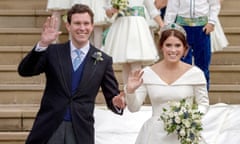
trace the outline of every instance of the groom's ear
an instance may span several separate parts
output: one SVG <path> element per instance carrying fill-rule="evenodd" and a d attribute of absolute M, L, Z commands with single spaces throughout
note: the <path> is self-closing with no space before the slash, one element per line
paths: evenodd
<path fill-rule="evenodd" d="M 67 20 L 65 23 L 65 26 L 69 33 L 70 29 L 71 23 L 70 24 Z"/>

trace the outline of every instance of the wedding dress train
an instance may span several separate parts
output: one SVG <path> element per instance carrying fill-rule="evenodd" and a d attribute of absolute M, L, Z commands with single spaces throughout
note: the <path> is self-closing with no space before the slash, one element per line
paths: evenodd
<path fill-rule="evenodd" d="M 144 122 L 151 117 L 152 113 L 152 106 L 143 106 L 139 112 L 132 113 L 125 109 L 124 114 L 121 116 L 114 114 L 106 108 L 97 106 L 95 110 L 95 144 L 134 144 L 136 140 L 138 134 Z M 204 129 L 202 135 L 207 144 L 240 144 L 240 135 L 239 137 L 240 131 L 240 105 L 230 105 L 222 103 L 216 103 L 218 104 L 211 105 L 208 111 L 203 119 L 203 123 Z M 159 144 L 162 142 L 158 142 Z"/>

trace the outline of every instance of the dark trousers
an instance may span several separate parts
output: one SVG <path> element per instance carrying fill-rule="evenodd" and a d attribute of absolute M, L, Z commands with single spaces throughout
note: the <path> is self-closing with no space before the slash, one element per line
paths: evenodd
<path fill-rule="evenodd" d="M 210 38 L 210 34 L 206 35 L 204 31 L 203 30 L 203 26 L 196 26 L 192 27 L 188 26 L 183 26 L 187 33 L 187 40 L 190 47 L 189 51 L 186 57 L 185 56 L 182 60 L 187 63 L 192 64 L 192 60 L 194 57 L 194 65 L 198 66 L 204 73 L 207 83 L 207 87 L 209 91 L 210 76 L 209 69 L 209 68 L 211 61 L 211 47 Z"/>
<path fill-rule="evenodd" d="M 72 125 L 72 123 L 67 121 L 63 121 L 58 128 L 54 133 L 47 143 L 48 144 L 77 144 L 75 136 Z"/>

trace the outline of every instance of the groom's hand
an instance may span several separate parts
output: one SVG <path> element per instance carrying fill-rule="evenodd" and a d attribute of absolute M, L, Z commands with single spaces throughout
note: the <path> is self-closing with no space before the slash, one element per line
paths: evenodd
<path fill-rule="evenodd" d="M 41 35 L 41 40 L 39 42 L 39 46 L 42 47 L 46 47 L 54 41 L 55 41 L 57 37 L 62 33 L 58 31 L 57 26 L 58 21 L 56 17 L 52 16 L 53 17 L 48 17 L 43 26 L 42 32 Z"/>
<path fill-rule="evenodd" d="M 126 107 L 125 97 L 123 92 L 120 93 L 120 94 L 114 97 L 112 101 L 114 106 L 118 108 L 123 109 Z"/>

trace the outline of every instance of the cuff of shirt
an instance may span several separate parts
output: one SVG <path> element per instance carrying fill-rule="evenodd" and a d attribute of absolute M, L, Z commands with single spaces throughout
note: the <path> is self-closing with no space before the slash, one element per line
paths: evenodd
<path fill-rule="evenodd" d="M 46 50 L 48 48 L 46 47 L 40 47 L 38 42 L 35 48 L 36 53 L 37 52 L 41 52 Z"/>
<path fill-rule="evenodd" d="M 214 25 L 215 27 L 216 21 L 212 20 L 209 19 L 208 23 L 210 23 Z"/>

